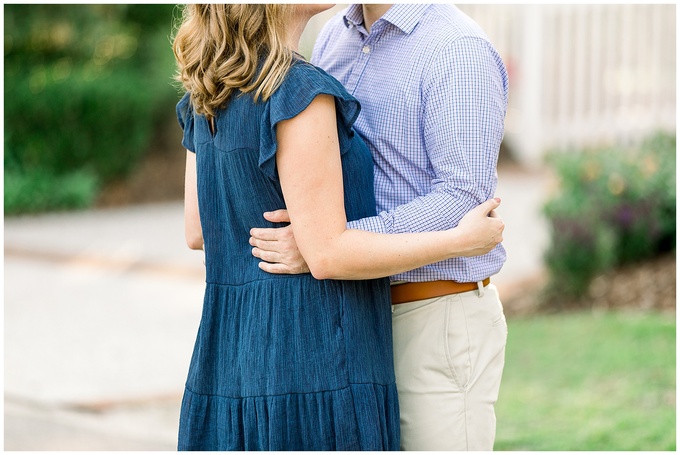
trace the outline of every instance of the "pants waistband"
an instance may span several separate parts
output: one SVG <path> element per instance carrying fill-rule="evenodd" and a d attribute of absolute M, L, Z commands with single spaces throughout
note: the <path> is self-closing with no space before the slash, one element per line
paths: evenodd
<path fill-rule="evenodd" d="M 424 282 L 413 282 L 401 284 L 395 284 L 390 287 L 391 291 L 392 304 L 397 304 L 427 299 L 476 290 L 486 286 L 490 283 L 490 277 L 478 282 L 473 282 L 461 283 L 449 280 L 445 280 Z"/>

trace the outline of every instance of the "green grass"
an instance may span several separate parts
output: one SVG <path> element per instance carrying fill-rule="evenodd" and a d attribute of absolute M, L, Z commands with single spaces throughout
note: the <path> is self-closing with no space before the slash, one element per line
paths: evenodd
<path fill-rule="evenodd" d="M 613 312 L 609 313 L 578 312 L 510 319 L 505 371 L 497 407 L 497 434 L 495 450 L 582 451 L 674 451 L 676 447 L 676 415 L 675 390 L 676 354 L 675 315 Z"/>

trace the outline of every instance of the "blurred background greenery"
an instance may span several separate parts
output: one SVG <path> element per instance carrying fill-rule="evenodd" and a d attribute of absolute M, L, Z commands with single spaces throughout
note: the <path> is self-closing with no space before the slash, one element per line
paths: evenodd
<path fill-rule="evenodd" d="M 4 139 L 5 193 L 5 214 L 12 214 L 87 207 L 92 205 L 103 186 L 114 180 L 127 176 L 142 158 L 159 123 L 167 120 L 166 112 L 173 112 L 178 90 L 170 83 L 175 65 L 169 41 L 176 5 L 115 4 L 45 5 L 14 4 L 4 6 L 4 83 L 5 135 Z"/>

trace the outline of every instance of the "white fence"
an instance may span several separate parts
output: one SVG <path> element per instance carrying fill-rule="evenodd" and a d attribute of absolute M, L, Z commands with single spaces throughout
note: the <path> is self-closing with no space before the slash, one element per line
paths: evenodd
<path fill-rule="evenodd" d="M 471 5 L 458 6 L 483 27 L 506 63 L 510 74 L 510 97 L 505 140 L 514 156 L 525 164 L 538 165 L 546 150 L 632 142 L 653 131 L 660 129 L 674 132 L 676 124 L 676 8 L 675 4 L 653 5 L 616 4 L 596 5 Z"/>

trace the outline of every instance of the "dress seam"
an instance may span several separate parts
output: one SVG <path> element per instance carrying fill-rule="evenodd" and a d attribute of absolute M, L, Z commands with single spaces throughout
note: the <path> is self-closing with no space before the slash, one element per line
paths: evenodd
<path fill-rule="evenodd" d="M 234 287 L 241 286 L 247 284 L 265 281 L 289 280 L 303 276 L 311 276 L 311 274 L 296 274 L 286 278 L 281 277 L 273 278 L 260 278 L 235 284 L 223 283 L 210 281 L 206 281 L 205 284 L 210 284 L 222 286 L 230 286 Z M 328 280 L 315 280 L 321 282 Z"/>
<path fill-rule="evenodd" d="M 232 399 L 258 398 L 267 397 L 272 397 L 294 395 L 306 395 L 329 392 L 336 392 L 348 389 L 353 385 L 376 385 L 384 387 L 388 387 L 395 384 L 395 381 L 387 384 L 368 382 L 366 383 L 350 383 L 350 385 L 336 389 L 324 390 L 320 390 L 312 392 L 287 392 L 278 394 L 260 395 L 236 396 L 236 397 L 224 395 L 199 393 L 194 391 L 189 387 L 185 386 L 186 390 L 195 395 L 210 397 L 216 397 Z"/>

